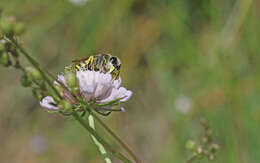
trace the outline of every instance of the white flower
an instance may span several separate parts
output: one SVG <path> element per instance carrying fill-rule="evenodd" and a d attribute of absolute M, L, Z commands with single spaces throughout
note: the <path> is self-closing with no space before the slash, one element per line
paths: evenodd
<path fill-rule="evenodd" d="M 131 91 L 127 90 L 123 87 L 119 87 L 121 86 L 121 77 L 117 80 L 113 80 L 111 74 L 107 73 L 106 74 L 98 72 L 92 71 L 81 71 L 77 72 L 77 77 L 81 94 L 87 102 L 88 101 L 95 99 L 98 103 L 103 103 L 111 101 L 117 99 L 121 98 L 120 102 L 124 102 L 128 100 L 132 95 Z"/>
<path fill-rule="evenodd" d="M 86 4 L 88 1 L 89 0 L 68 0 L 69 2 L 73 4 L 78 6 L 82 6 Z"/>
<path fill-rule="evenodd" d="M 182 96 L 184 95 L 177 97 L 177 99 L 175 101 L 175 106 L 176 110 L 177 110 L 182 113 L 185 114 L 189 113 L 192 109 L 193 105 L 192 99 L 186 96 Z"/>
<path fill-rule="evenodd" d="M 84 71 L 77 71 L 76 74 L 77 79 L 80 92 L 81 96 L 84 100 L 88 102 L 92 100 L 94 100 L 98 103 L 100 104 L 109 102 L 118 99 L 120 99 L 118 104 L 123 112 L 124 108 L 120 105 L 120 102 L 124 102 L 128 100 L 132 95 L 132 91 L 130 91 L 123 87 L 121 87 L 121 78 L 117 79 L 118 80 L 113 80 L 111 74 L 86 70 Z M 47 109 L 53 108 L 54 106 L 50 107 L 50 105 L 48 105 L 48 102 L 53 102 L 55 101 L 48 96 L 42 100 L 41 105 L 43 107 Z M 58 80 L 64 84 L 66 86 L 67 86 L 65 78 L 63 75 L 58 75 Z M 69 94 L 64 91 L 64 95 Z"/>
<path fill-rule="evenodd" d="M 42 107 L 50 111 L 58 110 L 59 109 L 56 105 L 55 101 L 54 100 L 51 96 L 46 96 L 46 97 L 41 100 L 43 101 L 40 101 L 40 103 L 41 107 Z"/>

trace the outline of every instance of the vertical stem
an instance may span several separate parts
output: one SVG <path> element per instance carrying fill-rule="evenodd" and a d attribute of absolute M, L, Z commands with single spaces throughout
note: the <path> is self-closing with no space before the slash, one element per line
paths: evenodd
<path fill-rule="evenodd" d="M 15 41 L 12 37 L 11 42 L 11 43 L 15 44 L 14 45 L 28 60 L 40 73 L 47 83 L 56 94 L 57 96 L 61 98 L 60 94 L 59 93 L 55 88 L 52 82 L 46 75 L 40 65 L 20 46 L 19 45 L 16 40 Z"/>
<path fill-rule="evenodd" d="M 112 163 L 111 159 L 109 158 L 105 149 L 103 145 L 92 135 L 91 136 L 91 137 L 98 148 L 100 152 L 104 157 L 106 163 Z M 95 124 L 93 116 L 89 114 L 88 116 L 89 126 L 95 130 Z"/>
<path fill-rule="evenodd" d="M 134 159 L 136 163 L 141 163 L 141 160 L 139 160 L 133 151 L 119 138 L 106 124 L 94 113 L 89 111 L 92 116 L 109 132 L 109 134 L 111 134 L 118 142 L 129 154 Z"/>
<path fill-rule="evenodd" d="M 131 163 L 131 161 L 129 160 L 123 155 L 119 152 L 118 152 L 111 147 L 102 137 L 98 135 L 96 131 L 89 126 L 77 113 L 73 113 L 73 117 L 86 129 L 101 143 L 103 144 L 101 145 L 105 145 L 104 146 L 111 154 L 119 159 L 125 163 Z"/>

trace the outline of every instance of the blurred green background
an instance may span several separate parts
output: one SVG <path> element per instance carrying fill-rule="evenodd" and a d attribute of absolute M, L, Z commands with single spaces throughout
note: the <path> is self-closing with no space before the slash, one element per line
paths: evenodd
<path fill-rule="evenodd" d="M 184 162 L 191 157 L 191 153 L 185 149 L 185 144 L 188 139 L 198 139 L 202 133 L 203 129 L 200 125 L 200 118 L 207 118 L 214 132 L 221 147 L 214 162 L 219 163 L 260 163 L 260 157 L 260 75 L 260 10 L 260 1 L 246 0 L 117 0 L 111 1 L 99 0 L 0 0 L 0 7 L 4 9 L 4 14 L 16 16 L 18 20 L 25 22 L 27 26 L 27 32 L 21 39 L 26 49 L 50 71 L 56 74 L 60 71 L 74 59 L 100 53 L 110 53 L 120 57 L 122 64 L 122 71 L 123 85 L 134 92 L 133 98 L 124 105 L 126 109 L 126 113 L 114 113 L 103 119 L 139 156 L 145 163 L 174 162 L 179 163 Z M 76 163 L 89 163 L 104 162 L 102 157 L 86 131 L 72 119 L 48 113 L 41 108 L 29 89 L 23 88 L 19 83 L 19 79 L 22 74 L 14 70 L 0 67 L 0 163 L 45 163 L 49 162 Z M 106 137 L 109 141 L 113 142 L 112 137 Z M 103 133 L 102 129 L 98 127 L 99 132 Z M 205 160 L 196 162 L 209 162 Z"/>

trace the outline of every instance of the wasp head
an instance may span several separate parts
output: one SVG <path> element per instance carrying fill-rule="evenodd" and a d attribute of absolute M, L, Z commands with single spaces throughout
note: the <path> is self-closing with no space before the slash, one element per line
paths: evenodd
<path fill-rule="evenodd" d="M 109 60 L 110 64 L 114 67 L 114 69 L 119 71 L 120 70 L 121 64 L 120 59 L 118 57 L 112 56 Z"/>

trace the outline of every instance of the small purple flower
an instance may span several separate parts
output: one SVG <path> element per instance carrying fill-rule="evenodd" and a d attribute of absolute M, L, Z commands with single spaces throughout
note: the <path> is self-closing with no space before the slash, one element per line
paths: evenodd
<path fill-rule="evenodd" d="M 132 92 L 123 87 L 119 87 L 121 86 L 121 77 L 117 80 L 113 80 L 111 74 L 107 73 L 106 74 L 98 72 L 92 71 L 80 71 L 76 73 L 78 81 L 80 90 L 82 96 L 86 101 L 90 101 L 95 99 L 98 103 L 103 103 L 111 101 L 117 99 L 121 98 L 120 102 L 124 102 L 128 100 L 132 95 Z"/>
<path fill-rule="evenodd" d="M 41 100 L 43 101 L 40 101 L 40 103 L 41 107 L 42 107 L 49 111 L 55 111 L 59 109 L 56 105 L 56 104 L 54 100 L 51 96 L 46 96 L 46 97 Z"/>
<path fill-rule="evenodd" d="M 111 74 L 107 73 L 103 73 L 94 71 L 84 70 L 86 71 L 78 71 L 76 72 L 76 76 L 80 92 L 81 97 L 87 102 L 94 100 L 99 104 L 105 103 L 118 99 L 120 99 L 118 103 L 119 106 L 122 111 L 124 111 L 124 109 L 120 104 L 120 102 L 125 102 L 129 100 L 132 95 L 132 91 L 125 89 L 127 88 L 121 87 L 121 78 L 117 79 L 118 80 L 113 80 Z M 50 102 L 53 103 L 54 101 L 51 96 L 47 96 L 40 102 L 41 106 L 49 110 L 52 109 L 58 109 L 58 108 L 49 104 Z M 58 75 L 58 80 L 63 83 L 66 87 L 68 87 L 66 83 L 65 77 L 62 75 Z M 65 98 L 69 93 L 65 90 L 64 93 Z M 56 81 L 55 84 L 59 84 Z"/>

